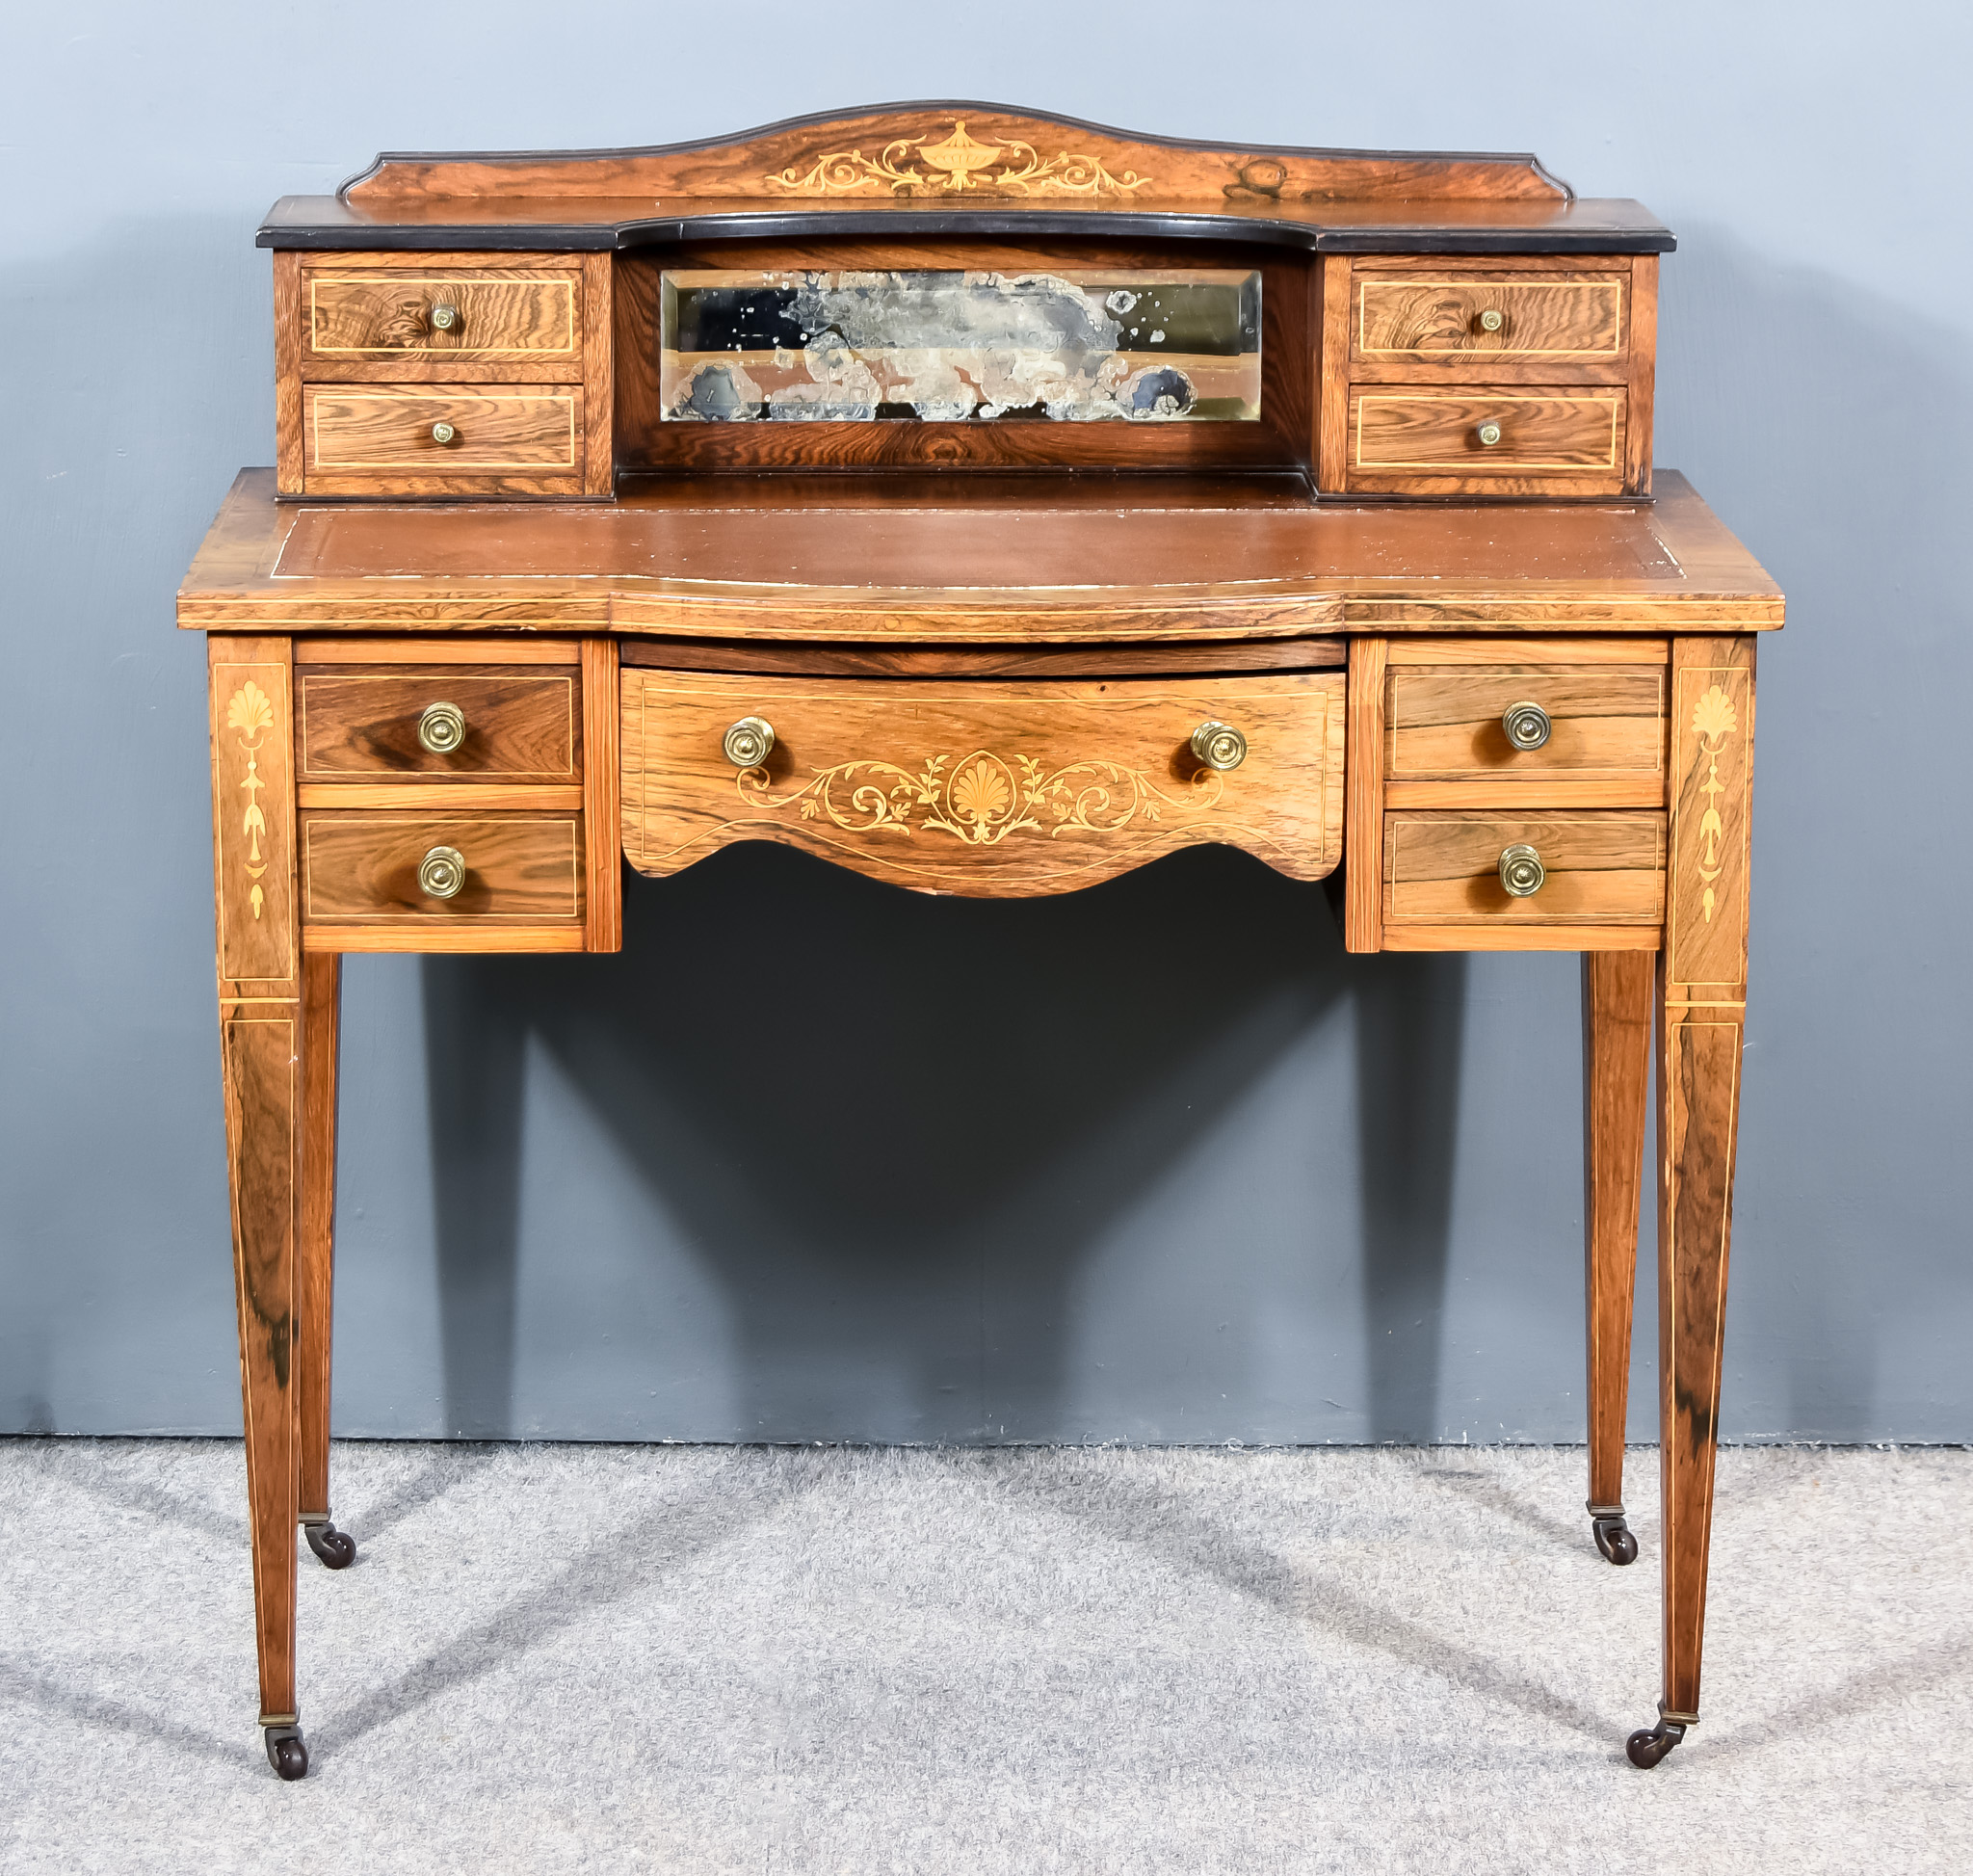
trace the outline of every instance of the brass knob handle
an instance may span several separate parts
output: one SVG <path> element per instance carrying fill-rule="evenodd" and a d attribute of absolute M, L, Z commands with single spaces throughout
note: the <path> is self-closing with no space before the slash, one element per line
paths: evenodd
<path fill-rule="evenodd" d="M 421 891 L 433 899 L 447 900 L 457 895 L 465 884 L 466 863 L 461 853 L 454 847 L 440 845 L 429 850 L 419 864 L 417 877 Z"/>
<path fill-rule="evenodd" d="M 746 717 L 733 724 L 723 734 L 723 749 L 726 759 L 743 770 L 762 765 L 775 746 L 776 738 L 772 726 L 760 717 Z"/>
<path fill-rule="evenodd" d="M 456 752 L 462 743 L 466 727 L 464 716 L 460 707 L 449 701 L 434 701 L 425 707 L 419 718 L 416 731 L 418 744 L 430 753 L 443 755 Z"/>
<path fill-rule="evenodd" d="M 1530 898 L 1539 890 L 1545 880 L 1545 869 L 1536 849 L 1531 845 L 1516 843 L 1503 849 L 1498 861 L 1499 878 L 1505 891 L 1513 898 Z"/>
<path fill-rule="evenodd" d="M 1223 722 L 1208 721 L 1197 727 L 1190 739 L 1190 747 L 1195 757 L 1205 767 L 1219 771 L 1230 771 L 1242 764 L 1248 752 L 1247 742 L 1241 731 Z"/>
<path fill-rule="evenodd" d="M 1502 438 L 1502 427 L 1497 420 L 1489 419 L 1483 422 L 1477 427 L 1476 434 L 1477 439 L 1482 446 L 1490 447 L 1498 444 Z"/>
<path fill-rule="evenodd" d="M 1504 325 L 1504 316 L 1498 309 L 1488 308 L 1482 311 L 1479 317 L 1479 325 L 1484 331 L 1490 333 L 1501 331 Z"/>
<path fill-rule="evenodd" d="M 1510 744 L 1516 750 L 1531 751 L 1541 748 L 1551 739 L 1552 724 L 1547 712 L 1537 702 L 1523 700 L 1511 703 L 1502 714 L 1501 722 L 1503 730 Z"/>
<path fill-rule="evenodd" d="M 448 331 L 456 330 L 460 325 L 460 316 L 458 308 L 451 304 L 442 304 L 433 306 L 429 315 L 430 326 L 435 330 Z"/>
<path fill-rule="evenodd" d="M 449 445 L 455 441 L 457 435 L 455 427 L 448 422 L 441 420 L 434 423 L 431 433 L 434 441 L 441 446 Z"/>

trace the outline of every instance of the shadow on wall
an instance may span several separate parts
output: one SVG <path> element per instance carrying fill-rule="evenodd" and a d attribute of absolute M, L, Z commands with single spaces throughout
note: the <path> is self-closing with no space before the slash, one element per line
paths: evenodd
<path fill-rule="evenodd" d="M 1194 850 L 1080 894 L 1013 902 L 922 898 L 769 846 L 737 846 L 667 882 L 627 877 L 624 953 L 588 960 L 428 958 L 423 965 L 439 1252 L 446 1431 L 459 1437 L 513 1434 L 522 1095 L 530 1038 L 555 1056 L 724 1289 L 751 1437 L 771 1440 L 892 1438 L 950 1441 L 1062 1438 L 1071 1291 L 1090 1248 L 1178 1154 L 1341 997 L 1356 1010 L 1367 1234 L 1369 1436 L 1380 1440 L 1434 1438 L 1465 960 L 1346 957 L 1322 894 L 1228 850 Z M 910 1433 L 875 1426 L 860 1363 L 916 1375 Z M 994 1394 L 962 1398 L 952 1377 L 980 1371 L 991 1340 Z M 1298 1019 L 1253 1020 L 1284 1007 Z"/>
<path fill-rule="evenodd" d="M 1725 228 L 1689 225 L 1661 276 L 1659 460 L 1684 467 L 1788 592 L 1788 630 L 1761 647 L 1749 1029 L 1728 1336 L 1727 1434 L 1787 1439 L 1957 1439 L 1966 1423 L 1960 1350 L 1968 1328 L 1964 1218 L 1973 1202 L 1973 1164 L 1960 1144 L 1969 1096 L 1967 978 L 1953 963 L 1968 911 L 1963 870 L 1937 860 L 1960 846 L 1973 801 L 1973 771 L 1947 755 L 1964 745 L 1964 697 L 1973 677 L 1973 615 L 1963 570 L 1972 396 L 1961 300 L 1938 299 L 1962 330 L 1937 317 L 1908 281 L 1883 277 L 1904 298 L 1865 290 L 1821 267 L 1778 266 Z M 1739 1378 L 1758 1375 L 1757 1398 L 1743 1397 Z"/>

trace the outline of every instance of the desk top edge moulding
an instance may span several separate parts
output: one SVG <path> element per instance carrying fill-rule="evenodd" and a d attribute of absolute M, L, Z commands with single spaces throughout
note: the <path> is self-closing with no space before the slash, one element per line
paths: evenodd
<path fill-rule="evenodd" d="M 1658 1722 L 1629 1737 L 1631 1761 L 1654 1766 L 1697 1720 L 1746 981 L 1756 640 L 1784 621 L 1781 591 L 1679 474 L 1652 467 L 1657 269 L 1673 237 L 1638 202 L 1579 199 L 1531 156 L 1281 148 L 1147 137 L 987 104 L 925 102 L 806 118 L 723 139 L 625 150 L 381 156 L 331 198 L 283 198 L 257 235 L 275 253 L 276 464 L 241 471 L 177 595 L 179 626 L 208 634 L 219 1003 L 264 1739 L 281 1778 L 307 1772 L 297 1694 L 295 1525 L 331 1569 L 355 1555 L 329 1516 L 329 1378 L 340 963 L 346 953 L 611 953 L 622 947 L 624 864 L 660 881 L 734 842 L 768 839 L 917 892 L 1016 898 L 1079 889 L 1195 845 L 1226 844 L 1329 895 L 1348 952 L 1550 950 L 1582 957 L 1588 1189 L 1585 1240 L 1590 1534 L 1614 1565 L 1638 1556 L 1621 1497 L 1632 1296 L 1651 1065 L 1658 1087 L 1664 1669 Z"/>

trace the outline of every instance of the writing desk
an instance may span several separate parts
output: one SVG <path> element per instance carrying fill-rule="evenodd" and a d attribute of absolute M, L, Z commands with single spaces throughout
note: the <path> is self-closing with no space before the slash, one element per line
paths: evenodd
<path fill-rule="evenodd" d="M 1197 842 L 1229 843 L 1332 893 L 1349 951 L 1546 949 L 1584 956 L 1591 1528 L 1611 1562 L 1636 1557 L 1620 1499 L 1627 1366 L 1647 1084 L 1656 1027 L 1665 1633 L 1661 1714 L 1627 1749 L 1655 1765 L 1697 1718 L 1745 992 L 1755 634 L 1782 622 L 1778 590 L 1681 478 L 1649 462 L 1656 264 L 1671 237 L 1635 202 L 1580 202 L 1529 158 L 1208 148 L 970 105 L 925 105 L 781 125 L 721 145 L 597 154 L 383 158 L 333 198 L 283 200 L 260 234 L 276 251 L 276 468 L 242 472 L 178 595 L 179 624 L 208 633 L 220 1014 L 250 1485 L 262 1728 L 281 1777 L 306 1773 L 295 1686 L 295 1525 L 332 1568 L 355 1552 L 330 1520 L 328 1466 L 339 960 L 345 952 L 611 952 L 620 945 L 622 864 L 663 877 L 737 839 L 775 839 L 911 889 L 1010 897 L 1075 889 Z"/>

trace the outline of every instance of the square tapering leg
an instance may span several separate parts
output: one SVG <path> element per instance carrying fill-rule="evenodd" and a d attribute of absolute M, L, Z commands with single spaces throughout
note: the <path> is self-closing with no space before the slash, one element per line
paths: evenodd
<path fill-rule="evenodd" d="M 1632 1736 L 1631 1757 L 1652 1764 L 1697 1716 L 1716 1455 L 1746 996 L 1754 656 L 1751 638 L 1678 639 L 1672 648 L 1670 733 L 1672 753 L 1666 938 L 1661 957 L 1658 1075 L 1660 1107 L 1659 1278 L 1661 1381 L 1661 1479 L 1664 1558 L 1664 1673 L 1660 1728 Z"/>
<path fill-rule="evenodd" d="M 296 1361 L 300 1425 L 300 1517 L 312 1526 L 327 1526 L 330 1518 L 329 1465 L 338 1060 L 341 957 L 335 954 L 305 954 L 303 963 L 303 1024 L 302 1213 Z"/>
<path fill-rule="evenodd" d="M 1630 1563 L 1637 1555 L 1622 1501 L 1627 1399 L 1646 1111 L 1650 1077 L 1656 955 L 1643 951 L 1586 953 L 1582 964 L 1584 1013 L 1586 1307 L 1589 1465 L 1588 1507 L 1598 1547 L 1614 1563 Z"/>
<path fill-rule="evenodd" d="M 239 1318 L 244 1429 L 250 1497 L 262 1725 L 291 1728 L 296 1717 L 295 1652 L 296 1527 L 299 1515 L 300 1430 L 295 1365 L 301 1236 L 304 1035 L 298 923 L 292 735 L 292 644 L 288 639 L 214 637 L 209 646 L 218 990 L 232 1242 Z"/>

